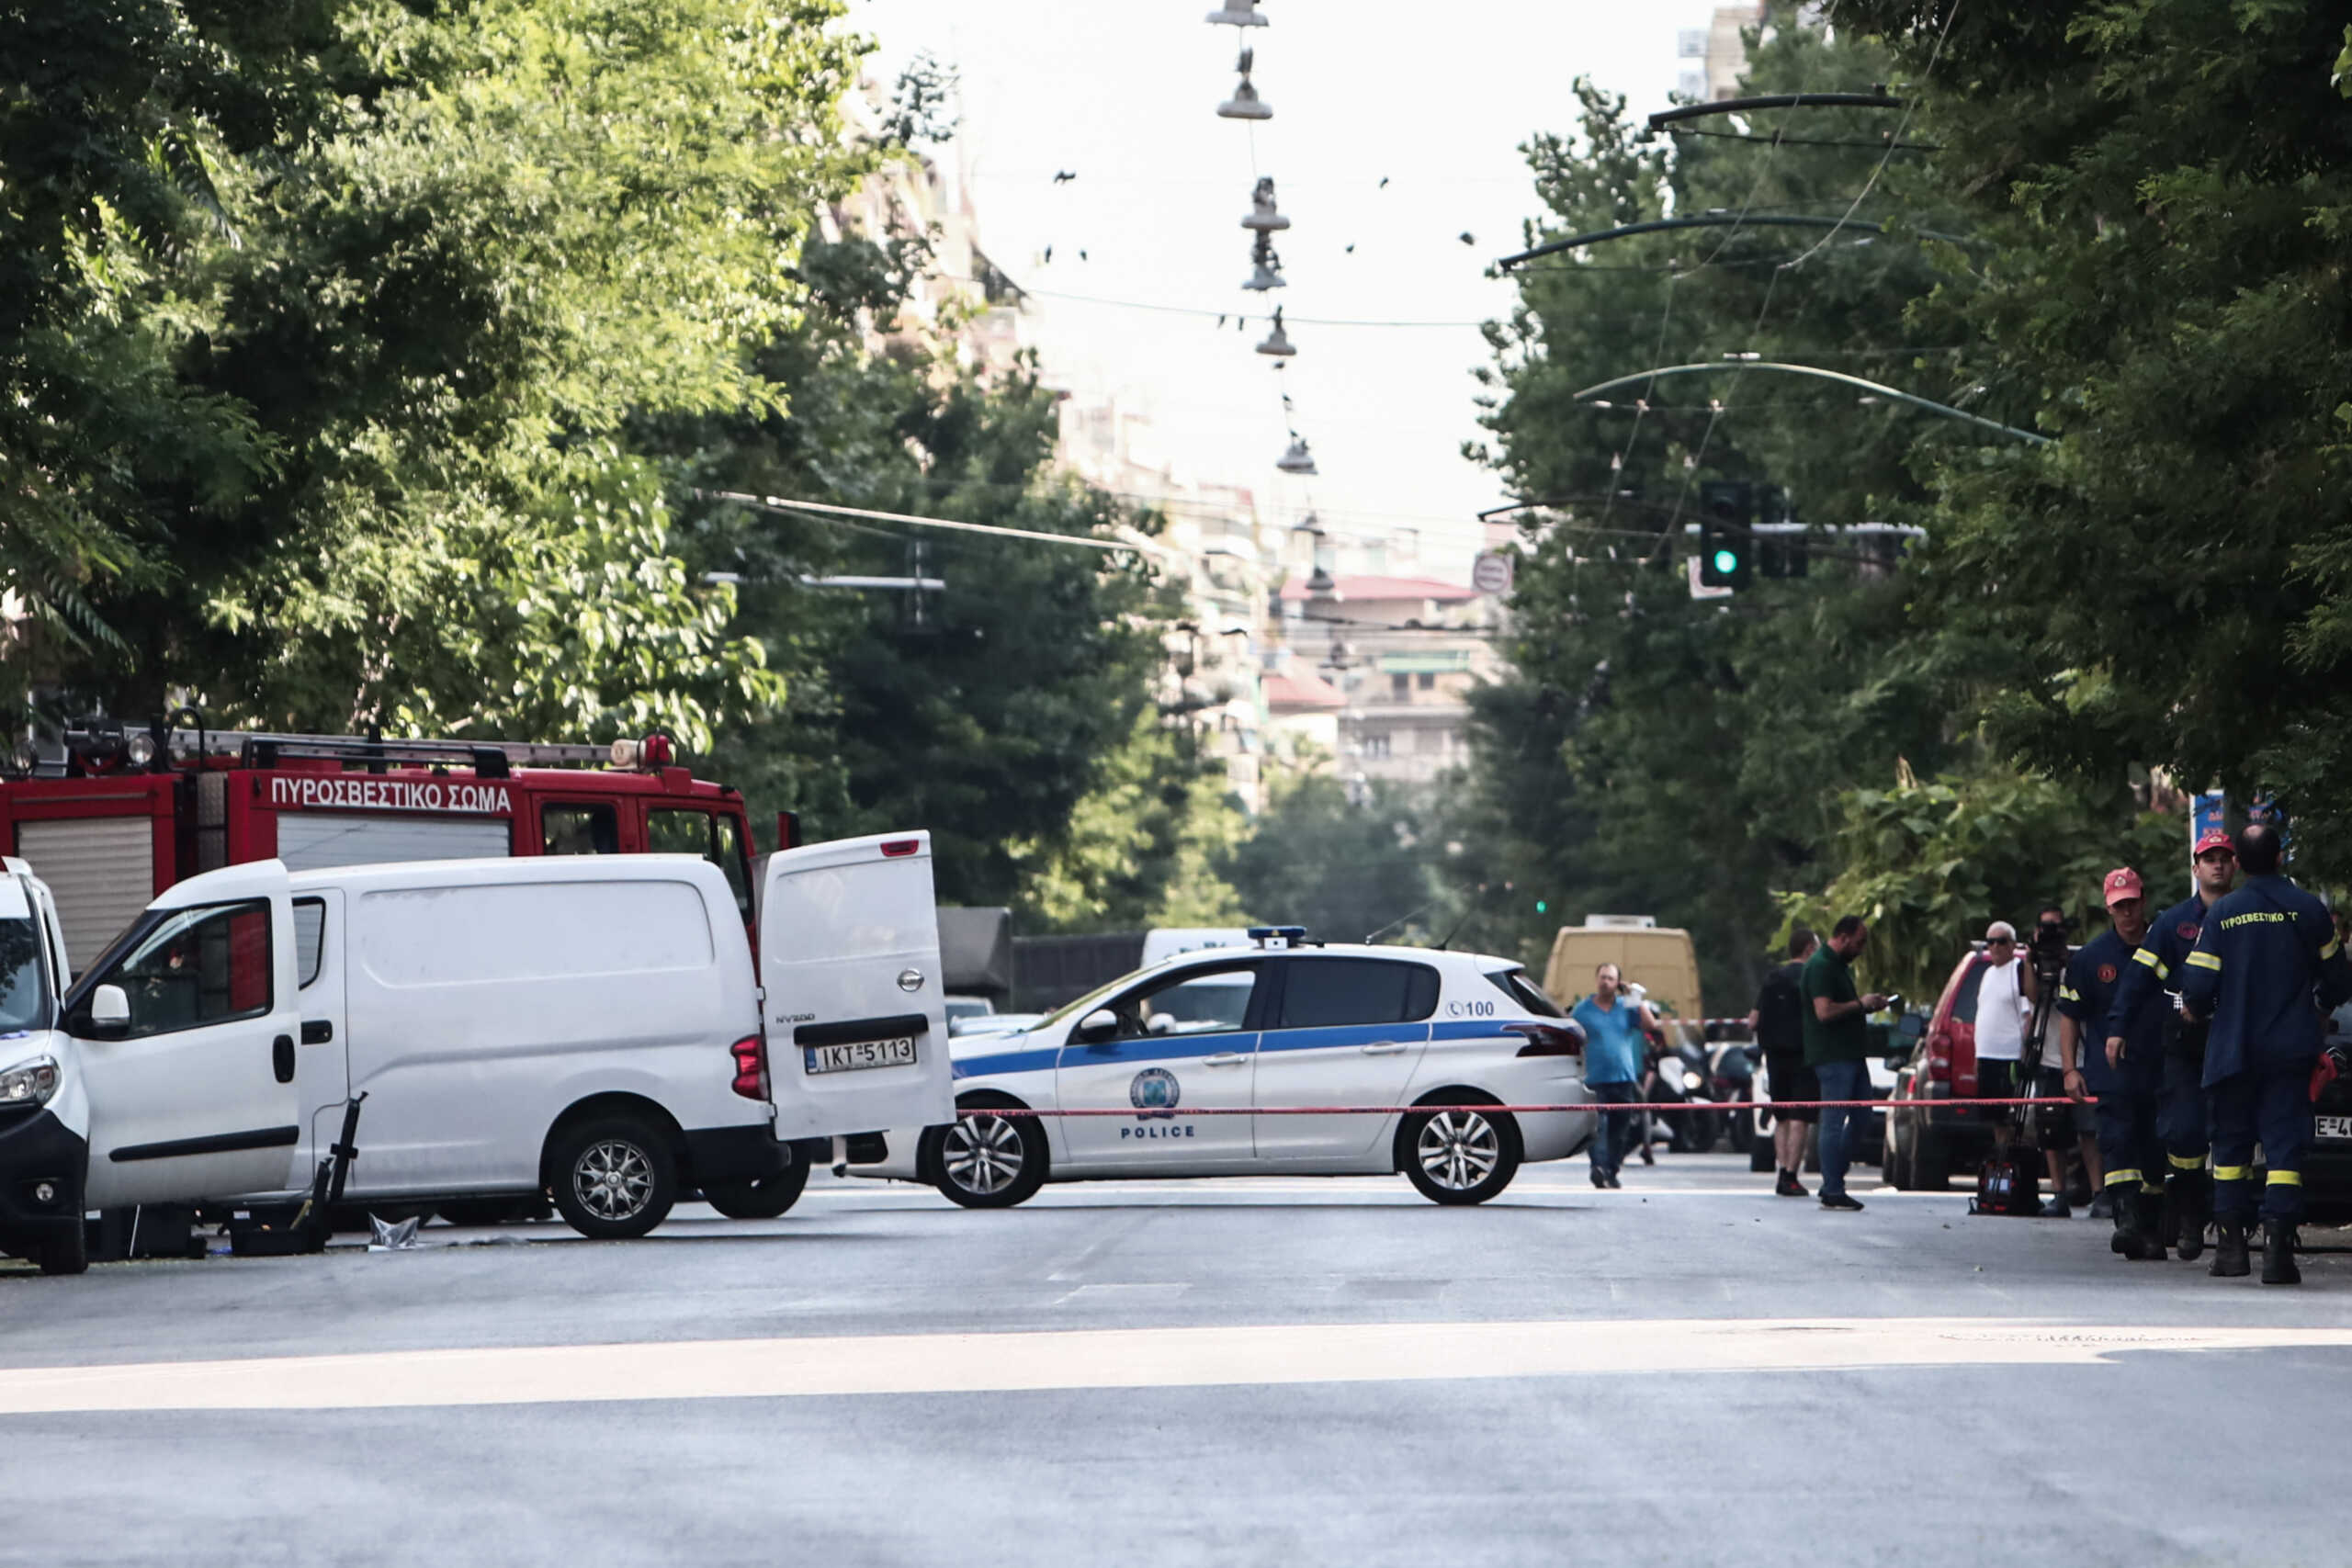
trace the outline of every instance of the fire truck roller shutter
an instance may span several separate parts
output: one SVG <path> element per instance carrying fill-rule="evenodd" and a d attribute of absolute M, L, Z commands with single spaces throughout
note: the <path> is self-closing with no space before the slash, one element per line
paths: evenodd
<path fill-rule="evenodd" d="M 154 823 L 148 816 L 19 822 L 17 851 L 53 891 L 70 965 L 77 976 L 100 955 L 110 942 L 154 898 Z"/>
<path fill-rule="evenodd" d="M 503 818 L 424 818 L 286 811 L 278 813 L 278 858 L 293 872 L 349 865 L 502 857 L 511 854 L 510 821 Z"/>

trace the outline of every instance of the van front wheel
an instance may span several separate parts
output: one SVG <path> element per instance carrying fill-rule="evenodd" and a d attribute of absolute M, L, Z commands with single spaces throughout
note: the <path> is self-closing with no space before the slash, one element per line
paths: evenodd
<path fill-rule="evenodd" d="M 551 1166 L 553 1198 L 564 1220 L 580 1234 L 593 1239 L 631 1239 L 646 1235 L 668 1216 L 679 1194 L 676 1161 L 668 1139 L 655 1127 L 639 1119 L 616 1115 L 586 1121 L 560 1135 Z"/>
<path fill-rule="evenodd" d="M 61 1234 L 42 1242 L 34 1259 L 44 1275 L 79 1275 L 86 1271 L 88 1265 L 85 1227 L 79 1221 L 68 1226 L 61 1227 Z"/>

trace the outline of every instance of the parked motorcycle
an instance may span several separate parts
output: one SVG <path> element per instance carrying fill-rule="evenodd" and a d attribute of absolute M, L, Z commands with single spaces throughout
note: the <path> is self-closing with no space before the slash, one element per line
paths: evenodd
<path fill-rule="evenodd" d="M 1709 1084 L 1712 1098 L 1720 1103 L 1735 1103 L 1757 1099 L 1760 1049 L 1747 1041 L 1720 1041 L 1710 1048 Z M 1748 1154 L 1757 1139 L 1757 1117 L 1752 1111 L 1718 1112 L 1724 1122 L 1729 1146 L 1734 1153 Z"/>
<path fill-rule="evenodd" d="M 1687 1040 L 1673 1043 L 1654 1038 L 1641 1081 L 1642 1099 L 1661 1109 L 1649 1112 L 1645 1119 L 1656 1131 L 1668 1138 L 1675 1153 L 1702 1153 L 1712 1149 L 1722 1135 L 1724 1112 L 1702 1109 L 1714 1099 L 1710 1089 L 1707 1055 L 1702 1043 Z"/>

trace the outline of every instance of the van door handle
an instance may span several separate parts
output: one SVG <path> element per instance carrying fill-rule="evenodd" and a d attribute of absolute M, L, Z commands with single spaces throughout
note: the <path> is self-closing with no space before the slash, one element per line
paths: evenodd
<path fill-rule="evenodd" d="M 327 1020 L 305 1020 L 301 1025 L 300 1041 L 304 1045 L 332 1043 L 334 1037 L 334 1027 L 332 1021 Z"/>
<path fill-rule="evenodd" d="M 1223 1053 L 1203 1057 L 1203 1066 L 1226 1066 L 1241 1065 L 1249 1060 L 1249 1056 L 1242 1053 Z"/>
<path fill-rule="evenodd" d="M 273 1066 L 277 1081 L 282 1084 L 290 1083 L 294 1079 L 296 1064 L 294 1037 L 287 1034 L 280 1034 L 273 1041 Z"/>
<path fill-rule="evenodd" d="M 1397 1042 L 1381 1042 L 1366 1044 L 1362 1049 L 1362 1053 L 1368 1055 L 1394 1054 L 1401 1052 L 1407 1048 L 1405 1043 Z"/>

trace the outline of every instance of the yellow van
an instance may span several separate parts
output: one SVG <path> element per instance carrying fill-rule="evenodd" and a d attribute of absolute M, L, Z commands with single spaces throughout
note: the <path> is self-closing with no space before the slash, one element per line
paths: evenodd
<path fill-rule="evenodd" d="M 1652 917 L 1590 915 L 1582 926 L 1559 929 L 1544 968 L 1544 989 L 1564 1007 L 1592 991 L 1594 972 L 1602 963 L 1615 963 L 1624 983 L 1643 986 L 1648 1000 L 1661 1012 L 1698 1025 L 1704 1017 L 1693 943 L 1687 930 L 1657 927 Z"/>

